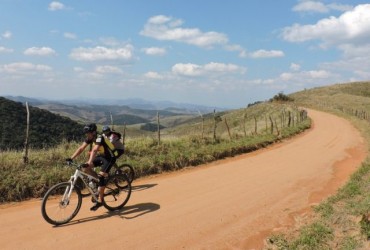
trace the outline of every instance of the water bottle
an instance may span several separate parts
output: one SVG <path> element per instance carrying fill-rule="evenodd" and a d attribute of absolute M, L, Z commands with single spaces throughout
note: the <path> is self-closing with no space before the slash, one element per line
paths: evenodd
<path fill-rule="evenodd" d="M 97 189 L 96 185 L 93 180 L 90 180 L 89 185 L 89 187 L 94 191 L 92 192 L 97 193 Z"/>

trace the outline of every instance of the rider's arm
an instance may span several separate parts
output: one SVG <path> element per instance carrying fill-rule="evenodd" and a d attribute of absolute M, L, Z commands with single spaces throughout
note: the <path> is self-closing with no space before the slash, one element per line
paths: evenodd
<path fill-rule="evenodd" d="M 86 142 L 83 142 L 83 143 L 74 153 L 71 157 L 72 161 L 74 159 L 82 153 L 88 145 Z"/>
<path fill-rule="evenodd" d="M 89 159 L 87 163 L 91 166 L 92 166 L 93 161 L 95 158 L 97 153 L 100 146 L 101 145 L 94 145 L 94 146 L 91 151 L 90 154 L 90 155 Z"/>

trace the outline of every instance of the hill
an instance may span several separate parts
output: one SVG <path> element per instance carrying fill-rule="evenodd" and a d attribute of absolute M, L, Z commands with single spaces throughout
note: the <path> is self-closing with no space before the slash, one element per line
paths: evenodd
<path fill-rule="evenodd" d="M 82 135 L 82 125 L 68 118 L 34 107 L 30 106 L 30 120 L 29 143 L 30 147 L 37 148 L 42 148 L 47 146 L 58 145 L 64 140 L 72 140 L 81 139 Z M 27 121 L 27 114 L 26 107 L 21 103 L 12 101 L 2 97 L 0 97 L 0 118 L 1 122 L 0 133 L 0 150 L 19 149 L 23 148 L 25 140 Z"/>
<path fill-rule="evenodd" d="M 154 122 L 157 118 L 157 111 L 163 119 L 182 116 L 182 120 L 187 117 L 192 118 L 201 112 L 203 113 L 212 112 L 214 108 L 204 106 L 188 104 L 179 104 L 171 102 L 152 102 L 139 99 L 115 100 L 74 100 L 57 101 L 43 100 L 18 96 L 7 96 L 8 99 L 23 103 L 27 101 L 32 106 L 47 110 L 54 113 L 71 118 L 73 120 L 84 123 L 89 122 L 93 122 L 101 124 L 111 124 L 111 115 L 115 125 L 125 125 L 142 124 Z M 171 126 L 171 121 L 166 123 Z M 217 110 L 225 110 L 220 108 Z"/>

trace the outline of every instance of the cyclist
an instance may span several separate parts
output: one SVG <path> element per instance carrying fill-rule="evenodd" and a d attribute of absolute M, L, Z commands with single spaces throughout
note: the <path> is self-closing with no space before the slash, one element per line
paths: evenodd
<path fill-rule="evenodd" d="M 109 126 L 105 125 L 102 129 L 103 135 L 110 140 L 110 141 L 114 146 L 118 153 L 117 158 L 118 158 L 124 153 L 125 147 L 121 140 L 122 135 L 119 133 L 111 129 Z"/>
<path fill-rule="evenodd" d="M 82 169 L 87 173 L 96 177 L 99 179 L 99 201 L 94 204 L 90 209 L 91 211 L 95 211 L 102 206 L 102 202 L 104 198 L 104 191 L 109 171 L 112 165 L 115 163 L 117 154 L 112 143 L 103 136 L 97 133 L 97 128 L 96 124 L 92 123 L 84 126 L 83 130 L 86 135 L 86 139 L 82 144 L 67 161 L 69 160 L 71 161 L 81 154 L 86 148 L 90 145 L 89 159 L 87 163 L 87 167 Z M 96 165 L 101 167 L 101 170 L 98 175 L 93 169 Z"/>

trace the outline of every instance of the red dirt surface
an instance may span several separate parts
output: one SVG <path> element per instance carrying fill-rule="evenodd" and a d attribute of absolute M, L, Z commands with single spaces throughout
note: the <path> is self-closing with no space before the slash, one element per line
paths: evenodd
<path fill-rule="evenodd" d="M 55 227 L 45 222 L 41 215 L 41 200 L 36 200 L 0 206 L 0 229 L 1 249 L 163 249 L 259 249 L 263 247 L 263 241 L 271 232 L 292 226 L 299 216 L 309 211 L 312 205 L 318 203 L 338 190 L 361 164 L 367 155 L 367 146 L 360 134 L 347 120 L 326 113 L 309 110 L 309 115 L 313 120 L 313 127 L 297 137 L 258 151 L 205 165 L 134 181 L 133 193 L 127 205 L 120 211 L 112 213 L 103 208 L 95 212 L 88 211 L 92 204 L 89 197 L 84 199 L 80 212 L 71 222 L 63 226 Z"/>

